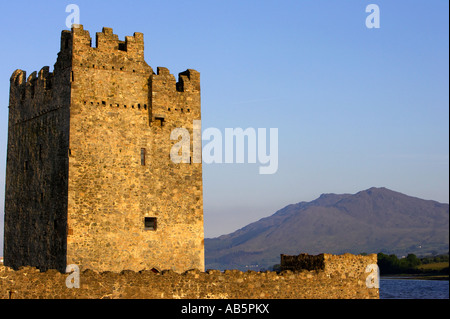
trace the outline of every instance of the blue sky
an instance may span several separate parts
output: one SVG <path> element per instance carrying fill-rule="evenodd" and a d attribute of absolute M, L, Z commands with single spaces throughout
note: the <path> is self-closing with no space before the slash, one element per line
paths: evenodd
<path fill-rule="evenodd" d="M 417 1 L 348 0 L 244 1 L 67 1 L 48 1 L 2 1 L 0 27 L 3 45 L 0 53 L 0 184 L 4 185 L 6 161 L 9 79 L 15 69 L 20 68 L 30 73 L 47 65 L 53 68 L 59 49 L 60 31 L 66 28 L 66 5 L 73 3 L 80 7 L 80 21 L 93 37 L 105 27 L 111 27 L 121 40 L 135 32 L 145 33 L 145 61 L 155 69 L 159 66 L 167 67 L 174 75 L 192 67 L 201 73 L 203 128 L 279 128 L 279 169 L 274 175 L 259 175 L 258 164 L 204 164 L 204 198 L 205 236 L 212 237 L 231 232 L 249 223 L 271 214 L 288 204 L 315 199 L 323 193 L 354 193 L 374 186 L 387 188 L 421 198 L 449 203 L 449 31 L 448 0 Z M 366 28 L 366 6 L 373 3 L 380 7 L 380 29 Z M 0 189 L 0 208 L 3 215 L 4 186 Z M 4 216 L 0 216 L 0 234 Z"/>

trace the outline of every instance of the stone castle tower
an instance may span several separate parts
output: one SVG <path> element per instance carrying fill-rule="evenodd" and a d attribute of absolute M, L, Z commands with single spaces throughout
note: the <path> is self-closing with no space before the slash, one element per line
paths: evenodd
<path fill-rule="evenodd" d="M 157 68 L 156 74 L 144 59 L 144 35 L 138 32 L 121 42 L 109 27 L 96 34 L 96 46 L 92 47 L 90 33 L 79 24 L 70 31 L 62 31 L 60 51 L 52 73 L 45 67 L 27 77 L 24 71 L 16 70 L 11 77 L 9 115 L 5 210 L 4 264 L 11 267 L 33 266 L 42 270 L 57 269 L 64 272 L 67 264 L 76 264 L 82 269 L 105 271 L 138 270 L 155 268 L 182 271 L 196 268 L 204 271 L 202 163 L 173 163 L 170 158 L 170 148 L 177 142 L 170 139 L 170 132 L 176 128 L 186 128 L 193 134 L 193 121 L 201 119 L 200 100 L 200 74 L 190 69 L 179 74 L 178 80 L 165 68 Z"/>

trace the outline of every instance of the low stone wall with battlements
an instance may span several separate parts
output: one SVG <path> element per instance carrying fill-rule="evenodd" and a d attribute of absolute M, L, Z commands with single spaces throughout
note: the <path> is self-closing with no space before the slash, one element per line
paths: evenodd
<path fill-rule="evenodd" d="M 24 267 L 19 270 L 15 271 L 0 264 L 0 299 L 106 299 L 260 299 L 379 299 L 379 288 L 368 288 L 366 280 L 371 273 L 366 272 L 366 267 L 377 263 L 377 255 L 359 256 L 347 254 L 337 256 L 327 254 L 319 255 L 323 261 L 317 269 L 285 270 L 278 272 L 268 271 L 264 272 L 229 270 L 222 272 L 218 270 L 208 270 L 204 273 L 194 269 L 183 273 L 169 271 L 155 272 L 146 270 L 141 272 L 123 271 L 119 273 L 111 272 L 97 272 L 90 270 L 84 270 L 79 274 L 80 288 L 67 288 L 66 281 L 70 274 L 64 274 L 54 270 L 43 272 L 31 267 Z"/>

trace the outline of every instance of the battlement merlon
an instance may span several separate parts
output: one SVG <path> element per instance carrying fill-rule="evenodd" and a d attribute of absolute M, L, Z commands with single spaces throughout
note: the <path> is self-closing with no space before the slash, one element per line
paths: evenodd
<path fill-rule="evenodd" d="M 63 30 L 61 37 L 61 51 L 72 48 L 74 53 L 87 48 L 95 49 L 101 51 L 119 51 L 127 53 L 129 57 L 142 60 L 144 59 L 144 37 L 143 33 L 135 32 L 133 36 L 126 36 L 124 41 L 119 40 L 118 36 L 114 34 L 112 28 L 103 27 L 102 32 L 96 32 L 96 47 L 92 48 L 92 40 L 89 31 L 83 29 L 83 25 L 73 25 L 71 31 Z"/>
<path fill-rule="evenodd" d="M 18 69 L 13 72 L 13 73 L 10 78 L 10 87 L 9 104 L 8 108 L 13 108 L 20 103 L 21 100 L 24 95 L 25 90 L 26 80 L 26 71 L 25 71 Z"/>
<path fill-rule="evenodd" d="M 26 71 L 24 71 L 20 69 L 16 69 L 11 76 L 10 79 L 11 88 L 15 87 L 20 86 L 26 83 Z"/>
<path fill-rule="evenodd" d="M 179 73 L 179 80 L 177 84 L 177 90 L 181 92 L 199 92 L 200 90 L 200 74 L 198 71 L 191 69 L 187 69 L 186 71 Z"/>

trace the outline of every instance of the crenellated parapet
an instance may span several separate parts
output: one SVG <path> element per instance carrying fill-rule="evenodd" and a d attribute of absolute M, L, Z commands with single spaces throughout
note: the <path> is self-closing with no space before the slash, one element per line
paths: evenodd
<path fill-rule="evenodd" d="M 49 71 L 49 67 L 45 66 L 39 72 L 33 71 L 26 79 L 26 71 L 18 69 L 14 71 L 10 79 L 10 86 L 11 92 L 14 96 L 20 98 L 14 102 L 22 103 L 26 100 L 30 99 L 34 99 L 36 95 L 39 95 L 49 91 L 52 89 L 53 73 Z"/>
<path fill-rule="evenodd" d="M 174 114 L 189 114 L 190 117 L 200 119 L 200 73 L 192 68 L 178 74 L 178 82 L 166 67 L 157 67 L 157 74 L 152 74 L 150 81 L 151 85 L 151 118 L 152 122 L 164 122 Z M 178 117 L 180 115 L 174 115 Z"/>
<path fill-rule="evenodd" d="M 95 47 L 92 46 L 92 39 L 88 30 L 84 30 L 83 25 L 74 25 L 71 31 L 67 32 L 68 31 L 62 33 L 61 49 L 72 49 L 74 56 L 85 54 L 87 50 L 92 52 L 92 54 L 99 53 L 99 54 L 106 53 L 120 55 L 136 61 L 144 61 L 144 38 L 143 33 L 135 32 L 133 36 L 126 36 L 124 41 L 118 39 L 118 35 L 114 34 L 112 28 L 103 27 L 102 32 L 97 32 L 95 38 Z"/>
<path fill-rule="evenodd" d="M 26 71 L 24 71 L 19 69 L 14 71 L 10 79 L 10 104 L 9 106 L 11 115 L 14 119 L 13 124 L 36 117 L 55 108 L 54 104 L 51 101 L 53 95 L 52 91 L 54 78 L 54 74 L 49 71 L 49 67 L 45 66 L 38 72 L 34 71 L 26 78 Z"/>
<path fill-rule="evenodd" d="M 178 74 L 178 81 L 176 81 L 175 77 L 167 68 L 163 67 L 157 67 L 157 73 L 152 75 L 152 82 L 164 84 L 161 86 L 168 91 L 189 92 L 193 93 L 200 92 L 200 73 L 192 68 Z"/>
<path fill-rule="evenodd" d="M 119 40 L 118 35 L 114 34 L 112 28 L 103 27 L 102 32 L 96 32 L 94 48 L 89 31 L 85 30 L 82 25 L 74 25 L 71 30 L 62 30 L 61 35 L 61 48 L 52 73 L 47 65 L 38 72 L 33 72 L 27 77 L 26 71 L 16 70 L 11 77 L 11 84 L 10 105 L 15 123 L 33 118 L 50 110 L 56 108 L 61 104 L 58 98 L 61 89 L 65 87 L 75 102 L 79 101 L 83 105 L 102 105 L 117 106 L 125 108 L 148 110 L 150 123 L 157 125 L 167 124 L 172 117 L 176 123 L 180 115 L 190 121 L 194 119 L 200 119 L 200 73 L 192 69 L 179 73 L 177 79 L 166 67 L 158 67 L 156 74 L 144 59 L 144 35 L 136 31 L 133 36 L 126 36 L 124 41 Z M 59 92 L 53 94 L 54 89 Z M 49 101 L 54 96 L 54 101 Z"/>

